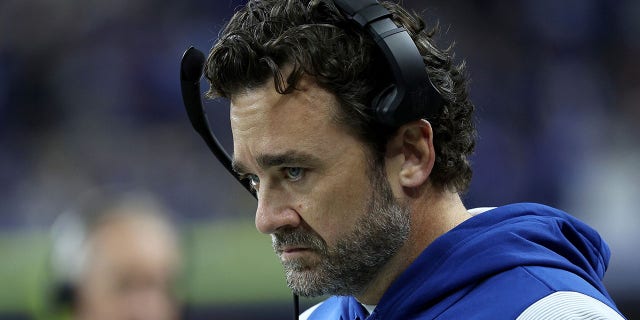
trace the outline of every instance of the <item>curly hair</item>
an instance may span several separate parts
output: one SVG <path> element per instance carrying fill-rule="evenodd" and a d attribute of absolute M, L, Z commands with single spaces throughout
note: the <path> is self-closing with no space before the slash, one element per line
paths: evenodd
<path fill-rule="evenodd" d="M 263 85 L 274 78 L 275 88 L 281 94 L 291 93 L 303 74 L 311 75 L 319 85 L 336 95 L 340 105 L 336 120 L 372 149 L 376 157 L 375 162 L 380 162 L 387 141 L 396 128 L 383 128 L 375 119 L 369 107 L 376 93 L 389 84 L 392 78 L 389 70 L 379 67 L 387 64 L 370 37 L 350 24 L 330 0 L 252 0 L 236 12 L 221 33 L 219 39 L 211 50 L 206 62 L 205 74 L 211 86 L 207 95 L 211 98 L 219 97 L 230 98 L 234 95 Z M 472 119 L 474 108 L 468 96 L 464 62 L 454 65 L 451 47 L 442 50 L 435 46 L 433 38 L 438 28 L 427 30 L 424 22 L 416 13 L 410 13 L 399 5 L 391 2 L 382 2 L 383 6 L 391 12 L 394 22 L 408 31 L 422 55 L 426 71 L 436 89 L 443 97 L 443 103 L 437 115 L 428 120 L 433 127 L 436 158 L 430 179 L 434 186 L 456 192 L 463 192 L 468 188 L 472 173 L 468 158 L 475 146 L 475 128 Z M 286 67 L 293 67 L 285 80 L 281 71 Z"/>

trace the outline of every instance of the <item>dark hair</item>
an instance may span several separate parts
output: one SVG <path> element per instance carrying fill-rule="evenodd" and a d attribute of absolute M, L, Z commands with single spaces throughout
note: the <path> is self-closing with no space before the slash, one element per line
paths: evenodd
<path fill-rule="evenodd" d="M 376 92 L 388 85 L 392 78 L 387 70 L 381 70 L 381 66 L 386 65 L 372 39 L 345 19 L 332 1 L 314 0 L 250 0 L 246 6 L 237 11 L 222 32 L 217 43 L 213 47 L 206 62 L 205 75 L 212 84 L 207 96 L 230 98 L 234 95 L 265 84 L 268 80 L 275 79 L 275 89 L 285 95 L 293 90 L 303 74 L 311 75 L 319 85 L 336 95 L 341 107 L 335 118 L 371 148 L 379 160 L 393 128 L 382 128 L 375 120 L 368 107 Z M 427 72 L 434 85 L 444 98 L 444 103 L 437 117 L 429 119 L 434 131 L 435 165 L 430 177 L 432 184 L 437 187 L 459 192 L 466 190 L 470 182 L 472 171 L 467 157 L 472 153 L 475 145 L 475 130 L 472 118 L 474 107 L 468 96 L 463 63 L 454 66 L 451 48 L 440 50 L 434 44 L 432 39 L 437 29 L 427 30 L 424 21 L 415 13 L 411 14 L 397 4 L 389 2 L 382 3 L 393 14 L 394 22 L 407 29 L 423 57 Z M 293 70 L 285 80 L 280 70 L 290 66 Z"/>

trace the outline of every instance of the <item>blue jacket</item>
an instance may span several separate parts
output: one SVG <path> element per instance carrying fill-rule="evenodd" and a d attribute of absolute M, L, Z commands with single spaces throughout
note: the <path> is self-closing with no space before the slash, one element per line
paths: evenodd
<path fill-rule="evenodd" d="M 559 210 L 538 204 L 522 203 L 500 207 L 475 216 L 438 238 L 396 279 L 382 297 L 374 311 L 367 319 L 492 319 L 515 319 L 529 306 L 554 292 L 563 291 L 579 292 L 596 299 L 618 311 L 602 282 L 611 252 L 597 232 L 582 222 Z M 335 296 L 326 300 L 310 315 L 309 319 L 358 319 L 358 314 L 362 316 L 362 306 L 351 296 Z"/>

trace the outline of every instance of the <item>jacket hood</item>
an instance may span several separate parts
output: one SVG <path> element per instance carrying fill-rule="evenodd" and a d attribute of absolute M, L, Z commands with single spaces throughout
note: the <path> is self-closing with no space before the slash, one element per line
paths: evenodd
<path fill-rule="evenodd" d="M 384 295 L 376 309 L 377 315 L 382 315 L 387 311 L 393 312 L 395 318 L 399 310 L 406 314 L 412 314 L 438 302 L 454 293 L 464 292 L 463 288 L 468 287 L 501 272 L 520 266 L 541 266 L 562 269 L 576 274 L 587 281 L 607 297 L 609 297 L 601 281 L 604 276 L 610 256 L 609 248 L 595 230 L 573 217 L 559 210 L 539 204 L 523 203 L 504 206 L 487 211 L 471 218 L 437 239 L 423 251 L 413 264 L 398 277 Z"/>

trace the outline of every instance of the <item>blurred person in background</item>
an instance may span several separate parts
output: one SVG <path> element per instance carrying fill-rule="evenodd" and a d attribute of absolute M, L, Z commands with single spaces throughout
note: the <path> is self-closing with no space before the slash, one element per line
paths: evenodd
<path fill-rule="evenodd" d="M 595 230 L 565 212 L 540 204 L 520 203 L 494 208 L 467 209 L 459 196 L 469 187 L 472 172 L 468 158 L 475 147 L 474 107 L 469 98 L 464 67 L 453 64 L 452 51 L 439 49 L 421 18 L 395 3 L 383 2 L 388 14 L 375 3 L 366 3 L 357 14 L 344 9 L 367 1 L 342 2 L 340 11 L 333 1 L 255 1 L 239 9 L 224 29 L 206 61 L 205 74 L 212 85 L 208 95 L 231 100 L 231 124 L 234 144 L 233 167 L 239 178 L 248 180 L 259 200 L 254 222 L 259 231 L 272 236 L 273 247 L 284 266 L 288 285 L 296 295 L 309 296 L 334 295 L 301 315 L 306 319 L 563 319 L 575 318 L 623 319 L 602 282 L 611 252 Z M 421 54 L 414 68 L 424 68 L 441 99 L 414 99 L 411 107 L 424 112 L 413 118 L 398 116 L 393 123 L 371 108 L 393 80 L 391 72 L 381 67 L 390 62 L 377 52 L 372 38 L 344 17 L 352 14 L 359 23 L 374 15 L 377 27 L 393 25 L 385 16 L 407 31 Z M 397 34 L 395 27 L 389 31 L 383 34 Z"/>
<path fill-rule="evenodd" d="M 180 269 L 180 255 L 177 236 L 168 219 L 164 208 L 151 195 L 136 192 L 131 194 L 110 195 L 94 193 L 78 208 L 65 212 L 58 217 L 52 228 L 53 244 L 51 261 L 54 277 L 53 299 L 59 313 L 68 313 L 73 320 L 178 320 L 179 305 L 175 290 L 175 282 Z"/>

